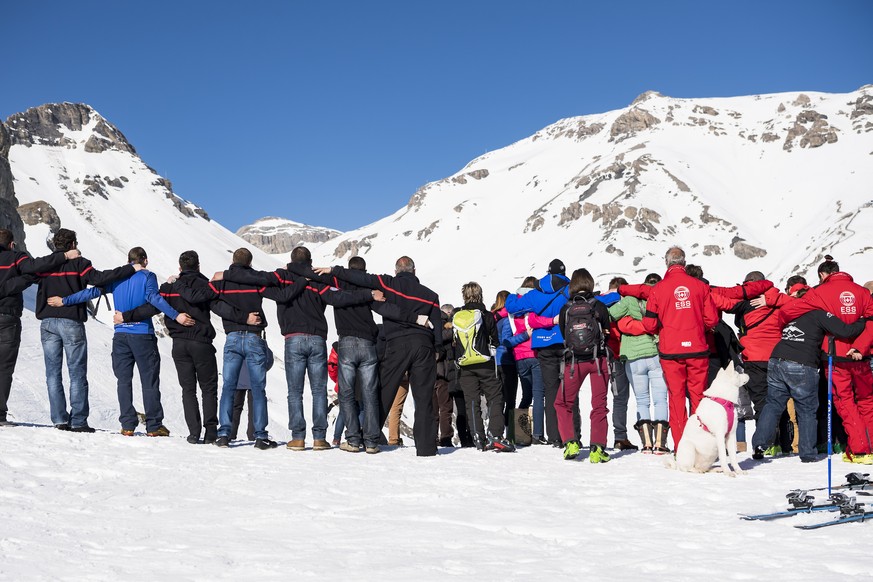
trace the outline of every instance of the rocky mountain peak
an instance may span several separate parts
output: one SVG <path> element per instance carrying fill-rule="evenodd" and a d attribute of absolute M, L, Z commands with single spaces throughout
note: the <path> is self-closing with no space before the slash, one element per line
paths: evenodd
<path fill-rule="evenodd" d="M 270 254 L 279 254 L 288 253 L 297 246 L 309 244 L 318 245 L 334 238 L 342 233 L 336 230 L 323 227 L 306 225 L 301 223 L 278 217 L 264 217 L 249 225 L 241 227 L 236 234 L 254 246 Z"/>
<path fill-rule="evenodd" d="M 98 153 L 108 150 L 114 150 L 136 154 L 135 150 L 122 133 L 92 108 L 85 104 L 64 102 L 41 105 L 10 116 L 6 121 L 13 145 L 23 145 L 29 147 L 33 145 L 64 147 L 71 149 L 81 148 L 90 153 Z"/>

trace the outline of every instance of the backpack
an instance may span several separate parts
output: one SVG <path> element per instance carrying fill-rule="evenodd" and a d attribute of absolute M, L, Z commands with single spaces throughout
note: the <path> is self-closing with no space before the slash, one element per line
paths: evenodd
<path fill-rule="evenodd" d="M 565 317 L 565 326 L 562 331 L 567 355 L 572 355 L 574 360 L 578 357 L 586 359 L 597 359 L 598 355 L 604 350 L 604 338 L 600 324 L 596 317 L 594 304 L 595 298 L 578 300 L 574 297 L 570 301 Z"/>
<path fill-rule="evenodd" d="M 458 366 L 464 366 L 486 362 L 492 358 L 489 339 L 487 331 L 484 327 L 481 310 L 475 309 L 461 309 L 454 314 L 452 320 L 455 337 L 463 352 L 457 360 Z"/>

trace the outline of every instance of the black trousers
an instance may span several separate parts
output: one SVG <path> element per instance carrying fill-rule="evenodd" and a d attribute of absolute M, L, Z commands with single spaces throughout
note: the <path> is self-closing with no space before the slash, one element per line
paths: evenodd
<path fill-rule="evenodd" d="M 434 386 L 436 379 L 436 358 L 433 343 L 428 338 L 413 336 L 405 336 L 399 338 L 389 339 L 386 343 L 384 359 L 380 362 L 380 378 L 382 387 L 379 426 L 383 426 L 395 397 L 403 375 L 408 373 L 410 388 L 413 397 L 415 410 L 413 430 L 417 456 L 433 456 L 437 454 L 438 420 L 433 407 Z"/>
<path fill-rule="evenodd" d="M 475 445 L 472 435 L 470 434 L 467 416 L 467 406 L 462 392 L 455 392 L 451 394 L 456 412 L 456 418 L 455 418 L 457 433 L 462 447 L 471 447 Z"/>
<path fill-rule="evenodd" d="M 207 439 L 213 439 L 217 436 L 218 422 L 218 406 L 217 391 L 218 373 L 214 346 L 210 343 L 201 342 L 193 340 L 174 338 L 173 343 L 172 354 L 182 392 L 183 411 L 190 436 L 200 437 L 201 429 L 205 426 Z M 201 422 L 200 406 L 197 395 L 198 382 L 202 393 L 202 405 L 203 413 Z"/>
<path fill-rule="evenodd" d="M 480 446 L 487 444 L 486 433 L 496 439 L 502 439 L 504 430 L 503 390 L 500 382 L 497 377 L 493 362 L 486 363 L 468 367 L 462 367 L 459 372 L 459 379 L 467 407 L 468 422 L 470 431 Z M 485 398 L 487 409 L 488 424 L 487 431 L 483 423 L 481 407 L 481 396 Z"/>
<path fill-rule="evenodd" d="M 16 364 L 20 346 L 22 326 L 20 318 L 13 315 L 0 314 L 0 420 L 7 421 L 7 405 L 12 383 L 12 379 Z"/>
<path fill-rule="evenodd" d="M 247 400 L 248 421 L 246 433 L 248 441 L 255 441 L 255 435 L 253 415 L 252 394 L 250 389 L 238 389 L 234 393 L 232 420 L 230 439 L 237 440 L 238 431 L 244 407 Z"/>
<path fill-rule="evenodd" d="M 516 406 L 519 379 L 517 369 L 514 362 L 510 364 L 501 364 L 498 369 L 498 376 L 502 387 L 504 423 L 507 427 L 511 427 L 512 413 Z"/>

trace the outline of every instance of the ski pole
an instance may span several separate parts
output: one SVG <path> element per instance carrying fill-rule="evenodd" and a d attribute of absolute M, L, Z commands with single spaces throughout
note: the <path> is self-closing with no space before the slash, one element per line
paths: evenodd
<path fill-rule="evenodd" d="M 828 460 L 827 464 L 828 474 L 828 495 L 830 498 L 832 491 L 832 455 L 833 451 L 832 434 L 832 412 L 833 390 L 833 356 L 835 349 L 835 339 L 831 335 L 828 342 L 828 420 L 827 424 L 828 440 Z"/>

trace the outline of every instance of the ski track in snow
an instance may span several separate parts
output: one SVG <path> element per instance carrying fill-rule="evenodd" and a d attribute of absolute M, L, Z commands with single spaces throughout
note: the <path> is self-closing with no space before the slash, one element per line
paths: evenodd
<path fill-rule="evenodd" d="M 829 519 L 833 516 L 803 515 L 767 523 L 741 522 L 736 513 L 782 508 L 787 489 L 824 483 L 826 464 L 801 465 L 797 457 L 756 464 L 743 454 L 747 474 L 732 480 L 718 473 L 691 475 L 665 469 L 663 458 L 620 452 L 606 465 L 562 461 L 559 451 L 550 447 L 525 448 L 516 454 L 481 453 L 470 449 L 443 449 L 437 458 L 417 458 L 412 447 L 388 450 L 377 456 L 331 452 L 258 451 L 246 443 L 224 450 L 204 445 L 191 446 L 180 437 L 153 439 L 142 436 L 130 438 L 104 430 L 92 435 L 66 434 L 38 424 L 0 430 L 0 499 L 5 513 L 0 528 L 0 578 L 10 580 L 109 580 L 156 575 L 163 579 L 324 579 L 437 580 L 460 577 L 487 580 L 615 580 L 648 579 L 695 580 L 714 576 L 727 580 L 869 580 L 873 573 L 868 542 L 873 539 L 871 524 L 852 524 L 817 532 L 798 531 L 793 525 Z M 835 462 L 835 484 L 858 466 Z"/>

